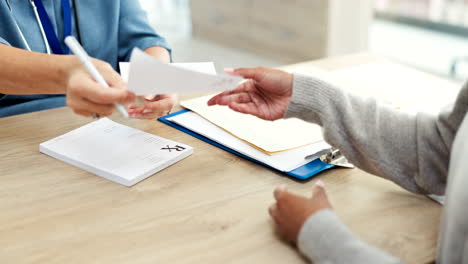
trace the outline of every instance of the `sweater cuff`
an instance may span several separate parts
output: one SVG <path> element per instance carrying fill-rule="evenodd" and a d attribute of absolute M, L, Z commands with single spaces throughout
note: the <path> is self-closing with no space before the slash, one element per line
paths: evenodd
<path fill-rule="evenodd" d="M 317 78 L 298 74 L 294 74 L 293 91 L 290 103 L 284 116 L 284 118 L 297 118 L 320 125 L 324 124 L 323 123 L 322 109 L 327 106 L 337 98 L 337 94 L 342 92 L 341 90 Z"/>
<path fill-rule="evenodd" d="M 343 225 L 332 210 L 326 209 L 318 212 L 309 217 L 302 227 L 299 234 L 298 241 L 298 247 L 301 252 L 312 261 L 316 261 L 319 263 L 325 263 L 329 260 L 327 256 L 333 255 L 333 251 L 338 245 L 343 243 L 353 237 L 352 233 Z"/>
<path fill-rule="evenodd" d="M 366 244 L 352 234 L 352 233 L 338 218 L 332 210 L 327 209 L 320 211 L 309 217 L 301 229 L 298 239 L 298 246 L 301 252 L 308 258 L 315 263 L 348 263 L 352 264 L 363 263 L 375 263 L 390 264 L 401 263 L 400 260 L 376 248 Z"/>

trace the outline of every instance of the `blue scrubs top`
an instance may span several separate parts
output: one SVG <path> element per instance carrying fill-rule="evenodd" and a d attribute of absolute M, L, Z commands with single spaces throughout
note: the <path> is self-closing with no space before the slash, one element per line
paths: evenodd
<path fill-rule="evenodd" d="M 132 50 L 136 47 L 144 50 L 153 46 L 160 46 L 170 50 L 166 40 L 155 32 L 149 24 L 145 11 L 141 7 L 138 0 L 77 0 L 71 1 L 72 13 L 72 34 L 79 39 L 81 43 L 90 56 L 108 62 L 117 70 L 119 61 L 128 61 Z M 0 43 L 23 49 L 27 49 L 19 31 L 19 27 L 32 51 L 46 53 L 46 47 L 32 7 L 29 0 L 0 0 Z M 65 48 L 64 39 L 63 21 L 61 0 L 42 0 L 63 48 Z M 37 99 L 42 99 L 49 96 L 18 96 L 5 96 L 0 94 L 0 117 L 6 115 L 2 113 L 2 108 L 24 103 Z M 75 10 L 77 15 L 75 19 Z M 79 27 L 79 35 L 77 30 Z"/>

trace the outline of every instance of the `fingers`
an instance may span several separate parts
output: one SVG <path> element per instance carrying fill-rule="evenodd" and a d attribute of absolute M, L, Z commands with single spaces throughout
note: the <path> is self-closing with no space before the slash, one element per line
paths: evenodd
<path fill-rule="evenodd" d="M 101 64 L 97 67 L 100 73 L 104 78 L 110 87 L 116 89 L 122 90 L 126 90 L 126 84 L 121 75 L 116 72 L 109 63 L 99 63 Z"/>
<path fill-rule="evenodd" d="M 209 100 L 207 104 L 209 105 L 207 106 L 211 106 L 219 104 L 218 103 L 218 99 L 219 101 L 222 97 L 227 96 L 233 92 L 231 91 L 228 91 L 221 93 L 213 97 Z"/>
<path fill-rule="evenodd" d="M 86 78 L 88 79 L 83 79 L 81 84 L 71 91 L 70 92 L 74 94 L 79 95 L 84 98 L 92 102 L 99 104 L 127 103 L 129 101 L 133 98 L 132 94 L 127 91 L 123 89 L 118 89 L 106 88 L 102 86 L 93 80 Z"/>
<path fill-rule="evenodd" d="M 236 76 L 235 69 L 233 68 L 224 68 L 224 72 L 229 75 Z"/>
<path fill-rule="evenodd" d="M 308 200 L 302 197 L 297 196 L 288 192 L 287 188 L 284 186 L 278 188 L 274 191 L 274 195 L 276 202 L 269 210 L 270 215 L 273 219 L 277 226 L 279 233 L 283 239 L 291 242 L 295 242 L 297 238 L 297 235 L 303 222 L 304 217 L 300 205 L 308 202 Z"/>
<path fill-rule="evenodd" d="M 264 68 L 259 67 L 257 68 L 244 68 L 234 69 L 226 68 L 225 71 L 228 74 L 236 76 L 241 76 L 245 78 L 254 80 L 258 82 L 260 82 L 264 77 L 266 69 Z"/>
<path fill-rule="evenodd" d="M 276 201 L 277 207 L 278 207 L 280 211 L 285 208 L 290 206 L 295 203 L 295 201 L 299 199 L 303 199 L 303 197 L 295 195 L 295 194 L 289 192 L 286 186 L 281 186 L 277 188 L 276 188 L 274 192 L 274 197 Z"/>
<path fill-rule="evenodd" d="M 127 91 L 127 87 L 126 83 L 121 76 L 121 75 L 116 72 L 109 63 L 105 63 L 101 61 L 97 61 L 98 63 L 98 69 L 100 73 L 104 78 L 109 86 L 114 89 L 122 91 L 125 91 L 125 96 L 123 99 L 119 100 L 117 99 L 119 98 L 111 99 L 113 98 L 108 98 L 108 100 L 118 100 L 118 101 L 113 102 L 116 103 L 126 103 L 134 101 L 136 97 L 133 93 Z"/>
<path fill-rule="evenodd" d="M 243 104 L 247 103 L 252 102 L 252 98 L 249 93 L 235 93 L 237 94 L 233 94 L 220 97 L 216 100 L 216 104 L 219 105 L 229 105 L 233 103 Z"/>
<path fill-rule="evenodd" d="M 232 97 L 237 95 L 244 94 L 241 98 L 247 101 L 246 98 L 247 99 L 246 95 L 250 95 L 251 93 L 255 91 L 255 83 L 252 81 L 248 81 L 241 84 L 235 89 L 230 91 L 226 91 L 215 96 L 208 101 L 208 105 L 210 106 L 217 105 L 226 105 L 230 104 L 226 102 L 232 99 L 234 99 L 237 97 Z"/>
<path fill-rule="evenodd" d="M 278 209 L 276 204 L 273 204 L 269 209 L 269 213 L 272 218 L 276 224 L 279 224 L 281 220 L 280 218 Z"/>
<path fill-rule="evenodd" d="M 324 185 L 323 181 L 320 180 L 316 182 L 315 185 L 314 189 L 312 193 L 312 198 L 327 198 L 327 193 L 325 189 L 325 183 Z"/>
<path fill-rule="evenodd" d="M 313 196 L 320 196 L 324 195 L 326 196 L 325 184 L 324 183 L 322 180 L 318 180 L 315 185 L 314 191 L 313 192 Z"/>
<path fill-rule="evenodd" d="M 151 101 L 160 100 L 160 95 L 148 95 L 143 98 L 147 101 Z"/>
<path fill-rule="evenodd" d="M 288 194 L 287 186 L 283 185 L 278 187 L 274 190 L 274 197 L 276 201 L 280 200 L 283 197 Z"/>
<path fill-rule="evenodd" d="M 274 192 L 275 204 L 269 208 L 269 213 L 277 225 L 278 230 L 282 237 L 284 239 L 291 242 L 297 241 L 298 236 L 302 227 L 309 217 L 314 214 L 323 209 L 330 209 L 331 207 L 324 188 L 323 182 L 319 181 L 314 188 L 314 194 L 312 198 L 302 197 L 289 192 L 286 187 L 278 187 Z"/>
<path fill-rule="evenodd" d="M 330 209 L 333 207 L 332 206 L 328 198 L 328 196 L 325 187 L 325 185 L 320 179 L 315 185 L 313 192 L 312 198 L 310 199 L 311 201 L 319 210 L 324 209 Z"/>
<path fill-rule="evenodd" d="M 98 114 L 98 115 L 103 117 L 110 116 L 112 113 L 114 109 L 114 105 L 110 104 L 104 105 L 91 102 L 83 98 L 76 98 L 73 100 L 69 100 L 70 97 L 67 97 L 67 105 L 74 110 L 75 113 L 86 117 L 91 117 L 93 113 Z"/>
<path fill-rule="evenodd" d="M 67 104 L 77 114 L 85 116 L 90 116 L 93 114 L 97 114 L 100 116 L 107 116 L 111 115 L 114 109 L 113 103 L 127 103 L 135 100 L 135 95 L 126 89 L 126 84 L 117 72 L 107 63 L 94 59 L 93 62 L 102 76 L 110 87 L 104 87 L 95 81 L 89 73 L 80 65 L 80 66 L 70 70 L 68 77 L 67 88 Z"/>
<path fill-rule="evenodd" d="M 257 106 L 253 103 L 248 103 L 244 104 L 234 102 L 229 104 L 229 108 L 237 112 L 243 113 L 245 114 L 249 114 L 257 116 L 261 118 L 264 118 L 261 116 L 259 116 L 259 112 Z"/>
<path fill-rule="evenodd" d="M 154 119 L 160 117 L 169 113 L 177 102 L 177 95 L 162 95 L 158 97 L 163 99 L 160 100 L 146 103 L 144 107 L 139 107 L 131 105 L 127 109 L 129 113 L 130 117 L 134 118 L 143 119 Z"/>
<path fill-rule="evenodd" d="M 125 103 L 135 99 L 135 95 L 132 93 L 126 90 L 125 85 L 121 82 L 120 77 L 115 76 L 114 73 L 117 74 L 112 70 L 105 72 L 107 79 L 110 83 L 111 88 L 104 87 L 95 81 L 84 69 L 81 69 L 72 73 L 68 83 L 67 92 L 67 96 L 70 96 L 74 98 L 85 98 L 90 101 L 99 104 Z"/>
<path fill-rule="evenodd" d="M 93 114 L 90 112 L 85 111 L 81 110 L 74 110 L 75 114 L 80 115 L 86 117 L 93 117 Z"/>

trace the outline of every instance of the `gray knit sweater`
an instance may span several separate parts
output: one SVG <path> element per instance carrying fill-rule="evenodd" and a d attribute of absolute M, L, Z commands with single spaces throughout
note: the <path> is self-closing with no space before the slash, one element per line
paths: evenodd
<path fill-rule="evenodd" d="M 447 107 L 437 116 L 426 114 L 409 114 L 379 105 L 372 99 L 363 99 L 346 93 L 338 88 L 314 78 L 295 75 L 292 100 L 284 117 L 296 117 L 322 126 L 325 140 L 331 145 L 340 149 L 350 161 L 363 170 L 392 181 L 413 193 L 447 195 L 439 242 L 438 263 L 468 263 L 468 161 L 468 117 L 465 118 L 468 107 L 468 84 L 463 87 L 454 105 Z M 298 245 L 303 254 L 316 263 L 401 263 L 399 259 L 391 256 L 357 239 L 339 220 L 332 210 L 323 210 L 309 217 L 299 233 Z"/>

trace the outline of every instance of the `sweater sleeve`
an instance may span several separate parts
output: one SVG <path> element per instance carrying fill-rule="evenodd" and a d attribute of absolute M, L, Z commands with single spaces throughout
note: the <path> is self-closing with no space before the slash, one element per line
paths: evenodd
<path fill-rule="evenodd" d="M 295 75 L 292 99 L 288 107 L 285 117 L 297 117 L 322 126 L 325 140 L 331 145 L 340 149 L 349 160 L 358 167 L 366 171 L 393 181 L 404 188 L 412 192 L 424 194 L 443 194 L 446 186 L 450 151 L 455 134 L 462 121 L 468 106 L 468 85 L 462 89 L 455 104 L 446 108 L 437 116 L 422 113 L 416 114 L 410 114 L 377 104 L 376 99 L 365 99 L 349 94 L 334 86 L 314 78 L 299 75 Z"/>
<path fill-rule="evenodd" d="M 376 248 L 372 247 L 358 239 L 341 223 L 333 211 L 329 210 L 321 210 L 307 219 L 300 232 L 298 239 L 298 246 L 301 252 L 308 258 L 316 263 L 342 263 L 353 264 L 368 263 L 391 264 L 402 263 L 399 259 L 395 258 Z"/>

